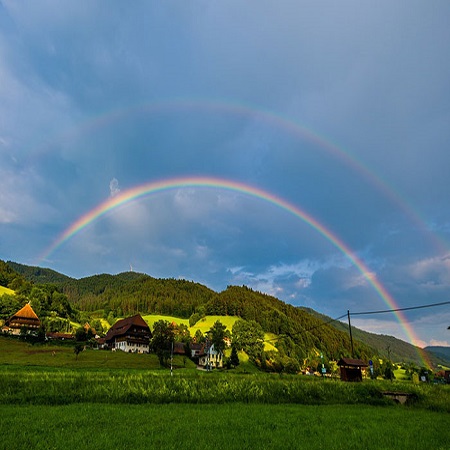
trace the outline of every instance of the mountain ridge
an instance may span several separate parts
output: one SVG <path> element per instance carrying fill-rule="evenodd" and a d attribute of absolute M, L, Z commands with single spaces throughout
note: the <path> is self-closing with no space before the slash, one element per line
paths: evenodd
<path fill-rule="evenodd" d="M 244 286 L 229 286 L 223 291 L 218 293 L 207 287 L 193 281 L 170 279 L 158 279 L 146 274 L 134 272 L 124 272 L 116 275 L 100 274 L 76 279 L 47 268 L 35 267 L 9 261 L 6 264 L 29 281 L 36 283 L 51 283 L 57 285 L 68 298 L 70 302 L 83 311 L 92 312 L 98 310 L 112 311 L 116 316 L 145 312 L 172 315 L 182 318 L 187 318 L 199 311 L 209 314 L 226 315 L 236 315 L 246 320 L 254 320 L 261 324 L 264 330 L 283 336 L 284 353 L 294 355 L 300 360 L 306 357 L 306 349 L 317 348 L 328 353 L 335 358 L 344 355 L 350 356 L 350 343 L 348 325 L 340 322 L 333 321 L 328 317 L 309 308 L 293 306 L 269 295 L 258 292 Z M 397 361 L 411 361 L 417 364 L 423 364 L 417 347 L 394 337 L 371 333 L 352 327 L 357 356 L 363 355 L 369 359 L 376 354 L 381 358 L 390 358 Z M 432 352 L 426 352 L 434 364 L 448 362 L 448 359 Z"/>

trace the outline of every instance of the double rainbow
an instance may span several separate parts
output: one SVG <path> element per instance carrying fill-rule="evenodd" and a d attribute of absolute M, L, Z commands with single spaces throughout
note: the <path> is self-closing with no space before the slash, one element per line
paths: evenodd
<path fill-rule="evenodd" d="M 295 205 L 273 194 L 262 189 L 238 182 L 219 178 L 207 177 L 182 177 L 149 182 L 129 189 L 109 198 L 79 218 L 62 233 L 40 256 L 38 262 L 47 259 L 50 254 L 54 252 L 67 241 L 90 224 L 116 208 L 138 199 L 166 191 L 188 188 L 212 188 L 226 190 L 241 193 L 270 203 L 292 214 L 310 226 L 346 256 L 370 284 L 389 309 L 400 309 L 394 299 L 373 273 L 359 257 L 355 255 L 349 247 L 336 235 L 308 213 Z M 401 311 L 394 312 L 397 319 L 411 343 L 415 344 L 419 340 Z M 430 365 L 422 352 L 418 350 L 421 357 L 426 365 Z"/>

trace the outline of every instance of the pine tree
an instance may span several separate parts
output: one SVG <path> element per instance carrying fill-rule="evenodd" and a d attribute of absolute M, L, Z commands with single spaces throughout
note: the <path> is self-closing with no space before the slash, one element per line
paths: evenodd
<path fill-rule="evenodd" d="M 240 363 L 236 347 L 234 346 L 232 346 L 230 358 L 230 363 L 233 367 L 237 367 L 239 364 Z"/>

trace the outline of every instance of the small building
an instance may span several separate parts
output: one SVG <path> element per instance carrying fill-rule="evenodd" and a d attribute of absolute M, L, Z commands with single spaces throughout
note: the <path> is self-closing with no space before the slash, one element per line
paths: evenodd
<path fill-rule="evenodd" d="M 48 332 L 47 334 L 46 332 L 46 337 L 51 340 L 73 340 L 75 339 L 75 335 L 71 333 L 57 332 Z"/>
<path fill-rule="evenodd" d="M 223 355 L 221 351 L 215 350 L 214 344 L 206 343 L 203 348 L 199 356 L 198 367 L 203 369 L 210 370 L 216 368 L 223 368 Z"/>
<path fill-rule="evenodd" d="M 205 344 L 203 343 L 196 343 L 194 342 L 190 344 L 191 356 L 191 358 L 195 359 L 199 358 L 202 353 L 204 353 L 204 348 Z"/>
<path fill-rule="evenodd" d="M 110 350 L 120 350 L 125 352 L 138 353 L 149 353 L 149 343 L 152 336 L 151 330 L 140 314 L 127 318 L 119 320 L 109 329 L 105 337 L 105 342 Z"/>
<path fill-rule="evenodd" d="M 176 355 L 185 355 L 186 353 L 185 348 L 185 344 L 182 342 L 174 342 L 173 347 L 173 354 Z"/>
<path fill-rule="evenodd" d="M 447 384 L 450 384 L 450 370 L 445 370 L 444 375 L 444 379 Z"/>
<path fill-rule="evenodd" d="M 359 359 L 345 358 L 341 358 L 337 364 L 340 368 L 340 377 L 342 381 L 352 381 L 350 382 L 358 381 L 362 381 L 362 372 L 368 365 Z"/>
<path fill-rule="evenodd" d="M 2 329 L 5 331 L 15 335 L 19 335 L 24 328 L 28 332 L 35 332 L 40 328 L 41 322 L 29 303 L 27 304 L 7 320 L 5 321 L 5 325 Z"/>

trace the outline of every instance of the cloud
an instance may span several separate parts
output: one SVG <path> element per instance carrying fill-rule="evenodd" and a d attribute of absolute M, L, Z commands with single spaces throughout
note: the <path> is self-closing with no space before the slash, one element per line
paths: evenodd
<path fill-rule="evenodd" d="M 110 193 L 110 197 L 114 197 L 118 195 L 120 193 L 121 189 L 120 189 L 118 180 L 116 178 L 112 178 L 109 184 Z"/>
<path fill-rule="evenodd" d="M 110 212 L 78 233 L 51 256 L 55 267 L 71 275 L 128 270 L 130 260 L 139 270 L 166 277 L 184 276 L 221 290 L 231 283 L 246 284 L 297 305 L 307 305 L 334 317 L 348 310 L 364 310 L 386 306 L 367 278 L 379 280 L 401 307 L 447 300 L 450 268 L 444 256 L 449 254 L 450 212 L 448 201 L 450 156 L 449 99 L 450 60 L 447 56 L 450 31 L 446 20 L 450 10 L 445 1 L 433 8 L 420 2 L 404 5 L 385 1 L 352 5 L 301 1 L 278 4 L 263 2 L 137 3 L 132 9 L 117 2 L 106 11 L 98 2 L 65 2 L 63 8 L 53 0 L 26 4 L 5 0 L 0 5 L 0 218 L 3 253 L 31 260 L 78 218 L 107 199 L 145 182 L 180 176 L 204 175 L 232 179 L 267 191 L 294 204 L 344 242 L 369 268 L 364 276 L 322 233 L 288 212 L 264 200 L 219 189 L 181 189 L 140 198 Z M 435 311 L 425 311 L 409 316 L 425 342 L 449 340 L 432 329 Z M 390 320 L 366 325 L 392 330 Z"/>
<path fill-rule="evenodd" d="M 439 346 L 450 347 L 450 340 L 444 340 L 442 341 L 431 339 L 428 345 L 431 346 Z"/>

